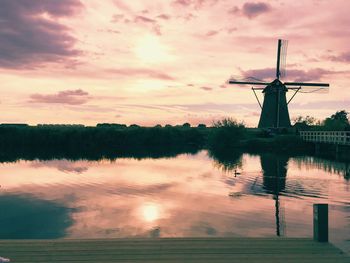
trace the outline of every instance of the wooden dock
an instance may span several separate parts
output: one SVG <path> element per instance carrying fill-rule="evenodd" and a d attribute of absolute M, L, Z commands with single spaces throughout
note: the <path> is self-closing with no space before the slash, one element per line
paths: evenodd
<path fill-rule="evenodd" d="M 313 262 L 322 263 L 350 263 L 350 257 L 329 243 L 316 242 L 308 238 L 160 238 L 158 239 L 101 239 L 79 240 L 64 239 L 58 240 L 0 240 L 0 256 L 8 258 L 13 262 L 20 263 L 48 263 L 69 262 L 76 263 L 97 262 L 101 263 L 128 262 L 219 262 L 262 263 L 266 262 L 273 263 L 278 262 L 293 263 Z"/>

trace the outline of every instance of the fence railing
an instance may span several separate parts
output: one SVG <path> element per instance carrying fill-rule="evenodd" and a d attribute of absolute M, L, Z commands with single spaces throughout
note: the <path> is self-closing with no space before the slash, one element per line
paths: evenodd
<path fill-rule="evenodd" d="M 303 140 L 313 142 L 318 142 L 334 144 L 346 145 L 350 145 L 350 131 L 300 131 L 300 136 Z"/>

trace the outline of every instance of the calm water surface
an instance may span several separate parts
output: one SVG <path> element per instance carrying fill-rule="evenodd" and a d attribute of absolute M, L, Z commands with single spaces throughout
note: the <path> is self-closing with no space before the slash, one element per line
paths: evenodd
<path fill-rule="evenodd" d="M 129 158 L 113 160 L 85 161 L 54 160 L 48 161 L 21 161 L 0 164 L 0 239 L 29 238 L 113 238 L 126 237 L 253 236 L 273 236 L 312 237 L 312 204 L 317 203 L 330 203 L 330 239 L 346 251 L 350 253 L 350 191 L 349 168 L 348 164 L 322 160 L 310 157 L 291 158 L 272 155 L 255 156 L 244 154 L 232 162 L 221 163 L 210 158 L 205 150 L 193 155 L 184 154 L 173 158 L 147 159 L 140 160 Z M 235 168 L 240 174 L 234 174 Z"/>

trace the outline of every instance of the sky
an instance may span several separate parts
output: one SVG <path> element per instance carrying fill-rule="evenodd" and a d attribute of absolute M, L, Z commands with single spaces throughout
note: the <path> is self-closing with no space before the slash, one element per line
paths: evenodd
<path fill-rule="evenodd" d="M 35 125 L 42 123 L 95 125 L 99 123 L 114 123 L 137 124 L 146 126 L 190 123 L 194 125 L 201 123 L 209 125 L 222 118 L 231 117 L 252 127 L 257 126 L 260 110 L 250 86 L 227 85 L 227 80 L 232 76 L 237 79 L 249 77 L 272 81 L 275 75 L 277 40 L 281 38 L 288 40 L 286 75 L 282 81 L 326 82 L 331 84 L 328 93 L 298 93 L 289 106 L 291 118 L 309 115 L 321 120 L 340 110 L 350 110 L 350 17 L 348 13 L 350 2 L 346 0 L 267 1 L 195 0 L 103 0 L 0 0 L 0 123 L 26 123 Z M 291 97 L 294 92 L 288 91 L 287 98 Z M 259 99 L 263 99 L 262 93 L 258 93 Z"/>

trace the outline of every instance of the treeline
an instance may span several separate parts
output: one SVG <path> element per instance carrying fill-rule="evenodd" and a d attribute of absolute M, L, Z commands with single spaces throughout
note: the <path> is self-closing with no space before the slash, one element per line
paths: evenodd
<path fill-rule="evenodd" d="M 139 158 L 148 157 L 172 156 L 182 153 L 188 152 L 192 153 L 197 151 L 205 146 L 207 134 L 207 128 L 199 127 L 194 128 L 185 126 L 171 127 L 144 127 L 134 126 L 126 127 L 122 125 L 99 125 L 95 127 L 87 127 L 80 125 L 39 125 L 35 126 L 21 125 L 0 125 L 0 160 L 15 159 L 21 158 L 30 159 L 38 158 L 42 159 L 63 158 L 77 159 L 81 158 L 88 159 L 131 157 Z"/>
<path fill-rule="evenodd" d="M 144 158 L 171 157 L 183 153 L 194 153 L 202 149 L 208 149 L 211 156 L 219 161 L 228 162 L 243 152 L 257 153 L 266 151 L 303 153 L 309 144 L 302 141 L 294 135 L 273 137 L 267 136 L 266 132 L 255 129 L 247 129 L 243 124 L 229 118 L 214 123 L 212 127 L 201 126 L 193 127 L 189 125 L 171 126 L 142 127 L 135 125 L 128 126 L 117 124 L 100 124 L 95 127 L 86 127 L 82 125 L 42 125 L 32 126 L 20 124 L 0 125 L 0 162 L 13 161 L 20 159 L 52 159 L 56 158 L 97 160 L 103 158 L 114 159 L 120 157 Z"/>
<path fill-rule="evenodd" d="M 314 117 L 310 116 L 299 116 L 294 119 L 294 127 L 295 127 L 299 130 L 313 130 L 336 131 L 350 131 L 350 123 L 348 115 L 349 113 L 345 110 L 341 110 L 324 119 L 325 120 L 318 120 Z"/>
<path fill-rule="evenodd" d="M 230 160 L 235 159 L 243 152 L 254 153 L 274 152 L 292 155 L 313 154 L 314 146 L 310 143 L 301 140 L 297 135 L 298 130 L 315 129 L 350 130 L 347 111 L 339 111 L 320 123 L 314 124 L 309 117 L 300 117 L 295 123 L 293 128 L 280 131 L 253 129 L 246 128 L 244 124 L 229 118 L 213 123 L 212 128 L 201 125 L 192 128 L 189 123 L 177 126 L 164 126 L 158 125 L 154 127 L 143 127 L 136 125 L 127 126 L 122 124 L 99 124 L 95 127 L 88 127 L 81 125 L 43 125 L 31 126 L 24 124 L 0 124 L 0 162 L 22 159 L 51 159 L 56 158 L 79 159 L 88 159 L 95 160 L 103 158 L 114 159 L 120 157 L 132 157 L 136 158 L 155 157 L 171 157 L 181 153 L 194 153 L 202 149 L 208 149 L 211 156 L 215 159 L 230 163 Z"/>

